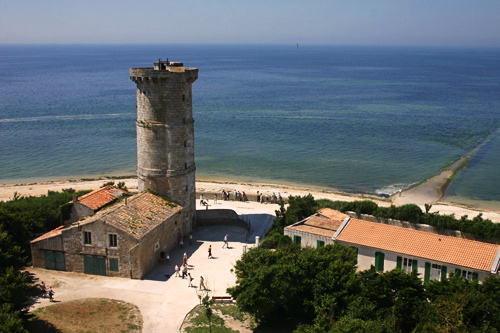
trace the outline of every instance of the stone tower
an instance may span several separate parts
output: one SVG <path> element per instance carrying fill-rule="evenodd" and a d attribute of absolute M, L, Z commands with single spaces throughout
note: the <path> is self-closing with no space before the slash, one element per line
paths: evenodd
<path fill-rule="evenodd" d="M 192 229 L 195 219 L 195 173 L 194 148 L 194 122 L 192 112 L 192 84 L 198 77 L 198 69 L 184 67 L 183 63 L 160 60 L 151 68 L 130 68 L 130 77 L 137 85 L 137 118 L 136 122 L 137 136 L 137 159 L 138 191 L 150 189 L 170 199 L 183 207 L 184 217 L 182 232 L 187 233 Z"/>

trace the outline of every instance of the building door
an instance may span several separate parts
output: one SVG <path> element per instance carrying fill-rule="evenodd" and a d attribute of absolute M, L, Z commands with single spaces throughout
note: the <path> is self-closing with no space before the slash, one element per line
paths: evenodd
<path fill-rule="evenodd" d="M 45 260 L 45 268 L 48 269 L 55 270 L 64 271 L 66 270 L 65 265 L 65 257 L 64 252 L 52 251 L 47 250 L 44 252 Z"/>
<path fill-rule="evenodd" d="M 105 257 L 101 257 L 95 256 L 84 255 L 84 273 L 88 274 L 101 275 L 106 275 L 106 266 Z"/>

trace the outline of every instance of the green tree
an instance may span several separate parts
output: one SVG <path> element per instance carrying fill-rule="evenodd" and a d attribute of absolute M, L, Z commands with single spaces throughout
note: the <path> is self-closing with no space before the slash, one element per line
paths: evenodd
<path fill-rule="evenodd" d="M 493 276 L 485 280 L 482 286 L 476 281 L 471 282 L 458 274 L 453 274 L 450 278 L 442 281 L 431 281 L 426 287 L 428 290 L 427 297 L 429 301 L 426 307 L 421 311 L 419 323 L 417 327 L 418 330 L 428 332 L 434 331 L 449 332 L 497 332 L 500 328 L 499 313 L 500 283 L 498 277 Z"/>
<path fill-rule="evenodd" d="M 292 244 L 279 248 L 275 251 L 269 251 L 259 247 L 249 251 L 236 264 L 234 270 L 237 277 L 237 285 L 227 290 L 236 300 L 241 310 L 255 315 L 257 320 L 264 321 L 271 318 L 284 317 L 297 319 L 312 320 L 315 315 L 315 303 L 320 302 L 324 294 L 334 295 L 342 304 L 347 292 L 345 288 L 347 281 L 353 278 L 355 270 L 356 256 L 355 252 L 352 248 L 339 245 L 330 245 L 317 249 L 308 248 L 302 249 Z"/>
<path fill-rule="evenodd" d="M 0 303 L 0 332 L 11 333 L 27 333 L 27 331 L 24 327 L 23 319 L 20 312 L 13 309 L 13 305 L 5 303 Z"/>

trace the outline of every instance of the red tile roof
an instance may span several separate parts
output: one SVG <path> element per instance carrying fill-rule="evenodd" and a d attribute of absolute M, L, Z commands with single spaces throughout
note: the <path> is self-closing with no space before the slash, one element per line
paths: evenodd
<path fill-rule="evenodd" d="M 492 265 L 494 261 L 499 248 L 499 244 L 491 244 L 454 237 L 436 234 L 410 229 L 356 219 L 351 219 L 347 225 L 337 238 L 337 241 L 379 249 L 435 261 L 468 268 L 485 271 L 490 271 Z"/>
<path fill-rule="evenodd" d="M 31 241 L 29 242 L 32 243 L 38 242 L 40 241 L 57 236 L 61 234 L 62 233 L 62 229 L 66 226 L 60 226 L 50 231 Z"/>
<path fill-rule="evenodd" d="M 113 186 L 108 186 L 98 189 L 79 197 L 78 200 L 79 202 L 95 211 L 107 205 L 123 195 L 124 194 L 128 194 L 128 192 Z"/>

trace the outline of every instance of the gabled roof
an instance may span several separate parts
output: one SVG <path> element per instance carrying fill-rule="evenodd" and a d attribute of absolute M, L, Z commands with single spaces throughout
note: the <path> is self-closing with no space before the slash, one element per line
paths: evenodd
<path fill-rule="evenodd" d="M 500 246 L 496 244 L 485 243 L 466 239 L 436 234 L 379 223 L 366 221 L 357 219 L 351 219 L 347 225 L 339 235 L 337 240 L 355 245 L 359 245 L 406 255 L 473 269 L 477 270 L 488 271 L 491 269 Z"/>
<path fill-rule="evenodd" d="M 139 239 L 143 237 L 167 219 L 171 217 L 178 212 L 182 211 L 182 207 L 166 200 L 147 191 L 145 191 L 136 195 L 129 197 L 113 206 L 99 212 L 98 213 L 79 222 L 80 227 L 99 220 L 129 234 L 134 238 Z"/>
<path fill-rule="evenodd" d="M 102 208 L 112 202 L 119 198 L 125 194 L 128 194 L 128 192 L 119 188 L 112 186 L 108 186 L 95 190 L 82 196 L 78 197 L 78 201 L 82 204 L 90 208 L 95 211 Z"/>
<path fill-rule="evenodd" d="M 34 243 L 50 238 L 60 235 L 62 233 L 62 229 L 66 226 L 60 226 L 50 231 L 31 241 L 30 242 L 30 243 Z"/>
<path fill-rule="evenodd" d="M 300 231 L 304 232 L 328 237 L 332 237 L 340 226 L 347 215 L 329 208 L 324 208 L 319 210 L 317 214 L 313 215 L 312 216 L 292 225 L 287 227 L 287 229 Z"/>

